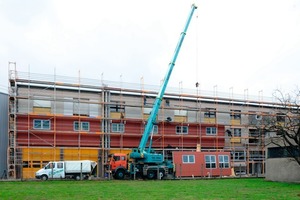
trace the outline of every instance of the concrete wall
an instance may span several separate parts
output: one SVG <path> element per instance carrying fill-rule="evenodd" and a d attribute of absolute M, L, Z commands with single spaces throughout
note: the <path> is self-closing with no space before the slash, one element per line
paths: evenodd
<path fill-rule="evenodd" d="M 0 179 L 1 179 L 4 173 L 4 170 L 8 171 L 7 170 L 7 156 L 8 138 L 8 95 L 3 93 L 0 93 Z"/>
<path fill-rule="evenodd" d="M 274 181 L 291 182 L 300 182 L 300 167 L 295 161 L 290 158 L 268 158 L 266 161 L 266 180 Z"/>

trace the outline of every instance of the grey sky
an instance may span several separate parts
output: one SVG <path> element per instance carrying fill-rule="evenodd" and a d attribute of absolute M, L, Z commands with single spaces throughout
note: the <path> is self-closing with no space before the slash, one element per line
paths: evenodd
<path fill-rule="evenodd" d="M 100 79 L 102 73 L 105 80 L 132 82 L 139 83 L 142 76 L 146 84 L 159 85 L 164 76 L 190 9 L 190 5 L 194 2 L 199 6 L 193 18 L 170 80 L 170 86 L 178 88 L 181 81 L 184 88 L 195 88 L 195 82 L 199 81 L 201 90 L 214 90 L 214 86 L 220 92 L 244 93 L 245 88 L 250 94 L 257 95 L 262 89 L 265 96 L 271 96 L 274 89 L 279 89 L 289 92 L 299 86 L 298 82 L 300 58 L 300 0 L 201 0 L 197 1 L 171 0 L 157 0 L 147 1 L 139 0 L 116 1 L 93 0 L 25 0 L 0 0 L 0 64 L 1 68 L 0 81 L 0 91 L 7 91 L 7 77 L 8 61 L 17 62 L 17 70 L 38 73 L 56 74 L 72 76 L 77 76 L 80 69 L 80 77 Z"/>

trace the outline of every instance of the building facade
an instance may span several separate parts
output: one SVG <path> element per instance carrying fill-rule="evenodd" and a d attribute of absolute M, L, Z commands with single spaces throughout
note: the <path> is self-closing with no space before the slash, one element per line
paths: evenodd
<path fill-rule="evenodd" d="M 7 157 L 8 139 L 8 133 L 7 135 L 8 129 L 8 95 L 4 93 L 0 93 L 0 103 L 1 101 L 0 108 L 0 179 L 8 177 L 7 176 Z"/>
<path fill-rule="evenodd" d="M 32 74 L 11 70 L 9 78 L 9 129 L 8 134 L 9 144 L 7 161 L 8 165 L 8 174 L 10 178 L 33 178 L 36 171 L 50 161 L 88 159 L 98 162 L 98 176 L 102 177 L 105 173 L 104 165 L 107 161 L 108 154 L 118 152 L 128 152 L 138 145 L 159 87 L 151 88 L 144 85 L 118 84 L 113 82 L 66 77 L 54 75 Z M 181 151 L 202 151 L 229 152 L 231 157 L 231 165 L 234 169 L 235 174 L 251 176 L 264 175 L 265 171 L 265 159 L 264 134 L 259 132 L 257 128 L 267 116 L 276 114 L 273 103 L 244 99 L 200 95 L 198 89 L 196 93 L 173 92 L 168 89 L 165 95 L 152 133 L 154 150 L 162 152 L 166 159 L 172 160 L 172 152 Z"/>

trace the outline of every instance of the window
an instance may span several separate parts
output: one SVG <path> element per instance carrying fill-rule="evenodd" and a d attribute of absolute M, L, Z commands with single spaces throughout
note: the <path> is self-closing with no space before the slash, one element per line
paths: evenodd
<path fill-rule="evenodd" d="M 261 134 L 258 133 L 260 133 L 258 129 L 249 129 L 249 137 L 257 137 Z"/>
<path fill-rule="evenodd" d="M 229 168 L 229 157 L 226 155 L 220 155 L 218 156 L 219 160 L 219 168 Z"/>
<path fill-rule="evenodd" d="M 63 163 L 57 163 L 57 168 L 63 168 Z"/>
<path fill-rule="evenodd" d="M 165 105 L 166 107 L 170 107 L 170 100 L 168 99 L 165 100 Z"/>
<path fill-rule="evenodd" d="M 115 161 L 119 161 L 121 157 L 119 156 L 113 156 L 113 160 Z"/>
<path fill-rule="evenodd" d="M 256 129 L 249 129 L 249 144 L 257 144 L 261 141 L 259 139 L 260 131 Z"/>
<path fill-rule="evenodd" d="M 188 126 L 176 126 L 176 134 L 188 134 Z"/>
<path fill-rule="evenodd" d="M 231 119 L 235 119 L 236 120 L 241 119 L 241 110 L 231 110 L 230 109 L 231 113 L 230 115 Z"/>
<path fill-rule="evenodd" d="M 37 129 L 50 130 L 50 120 L 44 120 L 36 119 L 34 120 L 33 121 L 33 129 Z"/>
<path fill-rule="evenodd" d="M 113 132 L 123 133 L 125 128 L 125 125 L 122 123 L 112 123 L 111 126 L 112 133 Z"/>
<path fill-rule="evenodd" d="M 152 128 L 153 134 L 158 134 L 158 125 L 153 125 L 153 130 Z"/>
<path fill-rule="evenodd" d="M 112 101 L 113 104 L 110 106 L 111 113 L 112 112 L 125 113 L 125 102 L 116 101 Z"/>
<path fill-rule="evenodd" d="M 74 130 L 77 131 L 89 131 L 89 124 L 90 126 L 89 122 L 81 122 L 75 121 L 73 125 L 74 125 Z"/>
<path fill-rule="evenodd" d="M 241 137 L 241 128 L 234 128 L 233 131 L 233 136 L 236 137 Z"/>
<path fill-rule="evenodd" d="M 245 152 L 243 151 L 239 151 L 241 152 L 233 152 L 232 156 L 232 160 L 237 161 L 245 161 Z"/>
<path fill-rule="evenodd" d="M 264 155 L 262 151 L 249 151 L 249 160 L 252 161 L 260 161 L 264 160 Z"/>
<path fill-rule="evenodd" d="M 285 114 L 283 113 L 278 113 L 277 112 L 276 117 L 277 122 L 282 122 L 280 123 L 285 122 Z"/>
<path fill-rule="evenodd" d="M 187 111 L 185 110 L 174 110 L 174 115 L 177 116 L 185 116 L 186 118 L 187 115 Z"/>
<path fill-rule="evenodd" d="M 55 163 L 51 163 L 53 162 L 49 163 L 50 164 L 46 165 L 45 169 L 51 169 L 55 168 Z"/>
<path fill-rule="evenodd" d="M 193 155 L 183 155 L 182 158 L 182 162 L 185 163 L 195 163 L 195 156 Z"/>
<path fill-rule="evenodd" d="M 283 147 L 274 147 L 268 148 L 268 158 L 277 158 L 294 157 L 299 157 L 299 148 L 298 150 L 297 146 L 287 146 Z"/>
<path fill-rule="evenodd" d="M 204 113 L 204 117 L 207 118 L 216 118 L 216 109 L 214 108 L 206 108 L 206 112 Z"/>
<path fill-rule="evenodd" d="M 216 156 L 214 155 L 206 155 L 205 158 L 206 168 L 216 168 Z"/>
<path fill-rule="evenodd" d="M 206 127 L 206 135 L 216 135 L 217 130 L 216 127 Z"/>

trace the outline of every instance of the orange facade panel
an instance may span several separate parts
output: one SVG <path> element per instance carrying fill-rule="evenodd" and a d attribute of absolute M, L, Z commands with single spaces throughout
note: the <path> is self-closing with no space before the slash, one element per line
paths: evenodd
<path fill-rule="evenodd" d="M 33 107 L 33 114 L 50 115 L 51 113 L 51 107 Z"/>
<path fill-rule="evenodd" d="M 51 161 L 68 160 L 92 160 L 96 162 L 97 162 L 98 158 L 98 149 L 77 149 L 69 148 L 71 149 L 65 148 L 23 148 L 22 151 L 22 159 L 23 163 L 22 174 L 22 178 L 35 178 L 35 172 L 46 165 L 47 163 Z"/>
<path fill-rule="evenodd" d="M 65 149 L 64 148 L 63 153 L 64 160 L 91 160 L 97 162 L 98 158 L 98 150 L 96 149 Z"/>
<path fill-rule="evenodd" d="M 174 117 L 174 121 L 177 122 L 187 122 L 187 116 L 176 116 L 176 114 Z"/>
<path fill-rule="evenodd" d="M 60 149 L 56 148 L 23 148 L 22 151 L 22 160 L 25 161 L 45 161 L 60 160 Z"/>

